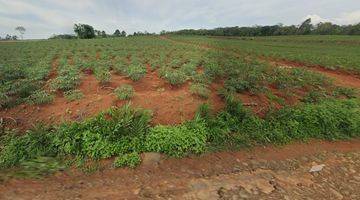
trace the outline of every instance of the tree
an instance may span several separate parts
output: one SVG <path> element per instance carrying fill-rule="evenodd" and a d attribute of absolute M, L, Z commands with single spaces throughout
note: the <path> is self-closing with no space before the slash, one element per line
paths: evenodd
<path fill-rule="evenodd" d="M 119 29 L 116 29 L 116 30 L 113 35 L 113 36 L 118 37 L 122 36 L 121 35 L 121 31 L 120 33 Z"/>
<path fill-rule="evenodd" d="M 103 30 L 101 33 L 101 37 L 106 38 L 107 36 L 106 32 Z"/>
<path fill-rule="evenodd" d="M 19 26 L 14 29 L 20 33 L 21 39 L 23 39 L 23 36 L 26 30 L 23 26 Z"/>
<path fill-rule="evenodd" d="M 11 40 L 12 36 L 11 38 L 11 35 L 7 34 L 5 38 L 5 40 Z"/>
<path fill-rule="evenodd" d="M 126 37 L 127 33 L 123 30 L 121 33 L 121 37 Z"/>
<path fill-rule="evenodd" d="M 311 23 L 311 18 L 306 19 L 303 23 L 302 23 L 298 29 L 298 34 L 304 35 L 309 34 L 310 34 L 313 28 L 312 24 Z"/>
<path fill-rule="evenodd" d="M 95 31 L 93 27 L 89 25 L 85 24 L 80 24 L 81 23 L 77 24 L 74 24 L 74 31 L 79 38 L 82 39 L 90 39 L 95 37 Z"/>

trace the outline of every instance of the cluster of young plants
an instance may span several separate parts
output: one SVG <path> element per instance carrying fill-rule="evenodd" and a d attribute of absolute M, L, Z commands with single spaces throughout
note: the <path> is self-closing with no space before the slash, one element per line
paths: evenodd
<path fill-rule="evenodd" d="M 126 100 L 131 99 L 134 95 L 134 90 L 132 86 L 127 84 L 124 84 L 119 87 L 117 87 L 114 91 L 114 92 L 118 99 L 122 100 Z"/>
<path fill-rule="evenodd" d="M 52 80 L 51 85 L 52 89 L 66 91 L 76 89 L 76 88 L 80 83 L 80 77 L 81 79 L 80 71 L 77 67 L 68 63 L 68 59 L 66 56 L 59 61 L 59 65 L 57 71 L 57 76 L 56 78 Z"/>
<path fill-rule="evenodd" d="M 66 91 L 64 93 L 64 97 L 65 97 L 67 101 L 73 101 L 82 99 L 84 96 L 84 94 L 80 91 L 82 90 L 74 89 L 76 90 L 72 90 Z"/>
<path fill-rule="evenodd" d="M 45 104 L 50 103 L 54 100 L 55 96 L 43 90 L 38 90 L 33 93 L 28 97 L 27 98 L 26 102 L 32 105 L 35 104 L 39 105 L 40 104 Z"/>
<path fill-rule="evenodd" d="M 205 99 L 209 98 L 209 97 L 211 93 L 210 89 L 205 85 L 200 83 L 195 83 L 190 86 L 190 92 L 193 94 Z"/>
<path fill-rule="evenodd" d="M 313 138 L 332 140 L 360 137 L 360 103 L 358 99 L 346 100 L 339 100 L 331 99 L 315 104 L 303 104 L 298 106 L 284 108 L 270 113 L 264 118 L 260 118 L 244 107 L 241 102 L 228 98 L 226 107 L 223 111 L 214 115 L 209 106 L 201 106 L 194 119 L 179 125 L 171 126 L 158 125 L 154 127 L 150 127 L 151 114 L 145 110 L 131 108 L 128 104 L 120 108 L 114 108 L 95 117 L 81 122 L 66 123 L 56 127 L 33 129 L 22 135 L 7 134 L 1 137 L 0 168 L 15 166 L 24 161 L 43 157 L 70 156 L 94 159 L 99 159 L 117 156 L 114 163 L 115 167 L 129 166 L 133 167 L 140 163 L 139 153 L 148 151 L 164 153 L 170 156 L 179 157 L 203 152 L 210 148 L 225 148 L 263 144 L 283 144 L 295 140 L 306 140 Z"/>

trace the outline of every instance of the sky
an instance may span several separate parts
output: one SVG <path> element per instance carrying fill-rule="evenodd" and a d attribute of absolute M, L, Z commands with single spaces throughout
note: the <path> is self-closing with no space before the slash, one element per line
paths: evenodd
<path fill-rule="evenodd" d="M 92 25 L 95 29 L 102 30 L 112 34 L 117 29 L 131 33 L 137 31 L 159 32 L 164 29 L 169 31 L 190 28 L 195 29 L 234 26 L 272 25 L 282 23 L 286 25 L 299 24 L 308 17 L 312 18 L 314 22 L 328 21 L 339 24 L 352 24 L 360 22 L 360 0 L 237 0 L 100 0 L 0 0 L 0 36 L 2 37 L 8 34 L 19 34 L 14 30 L 17 25 L 27 28 L 23 38 L 30 39 L 47 38 L 53 34 L 73 33 L 73 23 L 84 23 Z"/>

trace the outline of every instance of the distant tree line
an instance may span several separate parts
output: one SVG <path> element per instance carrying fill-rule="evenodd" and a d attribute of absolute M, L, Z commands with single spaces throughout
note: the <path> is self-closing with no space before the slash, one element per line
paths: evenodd
<path fill-rule="evenodd" d="M 14 35 L 10 35 L 8 34 L 4 37 L 0 37 L 0 40 L 18 40 L 18 36 Z"/>
<path fill-rule="evenodd" d="M 176 31 L 169 32 L 163 31 L 159 34 L 165 34 L 188 35 L 197 35 L 220 36 L 269 36 L 292 35 L 360 35 L 360 23 L 352 25 L 337 25 L 330 22 L 322 22 L 315 25 L 311 23 L 310 17 L 301 24 L 297 26 L 295 25 L 285 26 L 281 24 L 270 26 L 237 27 L 239 26 L 232 27 L 228 27 L 211 29 L 197 29 L 199 30 L 191 29 L 187 29 Z"/>
<path fill-rule="evenodd" d="M 7 35 L 4 38 L 0 37 L 0 40 L 17 40 L 20 38 L 16 35 L 5 34 Z M 25 34 L 26 29 L 22 26 L 17 26 L 15 29 L 15 31 L 18 31 L 20 35 L 21 39 L 23 39 L 23 35 Z"/>

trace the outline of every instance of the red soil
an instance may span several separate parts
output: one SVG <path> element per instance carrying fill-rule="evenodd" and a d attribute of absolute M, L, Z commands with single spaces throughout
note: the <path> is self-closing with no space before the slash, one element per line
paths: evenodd
<path fill-rule="evenodd" d="M 126 77 L 114 74 L 112 76 L 111 82 L 105 86 L 101 86 L 92 74 L 88 73 L 83 75 L 82 81 L 79 89 L 84 93 L 84 98 L 78 101 L 68 102 L 59 92 L 53 103 L 46 105 L 34 106 L 23 104 L 7 110 L 0 111 L 0 116 L 10 117 L 16 119 L 17 123 L 11 126 L 19 128 L 26 129 L 39 122 L 59 124 L 63 121 L 78 121 L 90 116 L 92 116 L 113 106 L 119 106 L 124 105 L 127 101 L 119 101 L 113 93 L 114 88 L 126 83 L 133 86 L 135 91 L 135 95 L 131 100 L 133 106 L 153 110 L 153 124 L 177 124 L 187 120 L 192 119 L 199 105 L 203 103 L 208 102 L 217 110 L 221 109 L 224 104 L 221 99 L 216 93 L 216 84 L 211 85 L 213 92 L 208 100 L 201 99 L 194 96 L 189 92 L 189 87 L 190 83 L 187 83 L 182 86 L 174 87 L 167 83 L 162 79 L 157 76 L 156 72 L 152 72 L 149 70 L 148 74 L 140 80 L 135 83 Z"/>
<path fill-rule="evenodd" d="M 360 148 L 360 141 L 358 140 L 339 142 L 312 141 L 307 144 L 301 143 L 296 143 L 281 147 L 277 146 L 259 147 L 251 149 L 251 151 L 223 152 L 205 154 L 200 156 L 193 156 L 180 159 L 174 158 L 170 158 L 160 161 L 160 165 L 141 165 L 135 169 L 107 169 L 88 175 L 82 173 L 78 171 L 72 171 L 60 172 L 53 176 L 41 180 L 12 179 L 3 184 L 0 184 L 0 197 L 7 199 L 76 199 L 137 199 L 146 197 L 146 191 L 150 190 L 155 194 L 159 193 L 165 195 L 181 196 L 189 190 L 189 185 L 192 181 L 206 177 L 215 177 L 223 175 L 234 176 L 234 173 L 242 163 L 246 163 L 270 161 L 281 164 L 284 160 L 312 157 L 325 151 L 342 153 L 351 152 L 356 152 L 355 150 Z M 248 176 L 251 180 L 255 180 L 256 176 L 255 170 L 248 169 L 252 176 Z M 306 169 L 311 167 L 314 163 L 305 163 Z M 158 196 L 159 199 L 168 199 L 162 196 Z M 331 165 L 335 163 L 327 163 L 327 167 Z M 340 162 L 338 166 L 340 168 L 343 164 Z M 154 196 L 150 196 L 149 199 L 154 199 Z"/>

